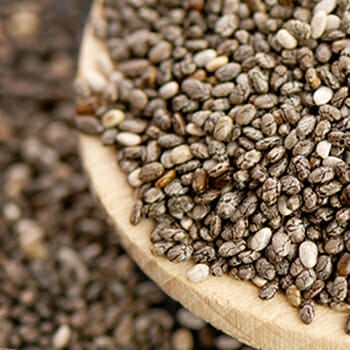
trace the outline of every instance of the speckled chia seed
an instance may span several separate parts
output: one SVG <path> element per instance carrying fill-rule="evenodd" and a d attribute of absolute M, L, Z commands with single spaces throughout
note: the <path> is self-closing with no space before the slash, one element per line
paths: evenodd
<path fill-rule="evenodd" d="M 181 1 L 149 1 L 143 6 L 131 0 L 120 5 L 122 10 L 109 0 L 104 4 L 107 15 L 105 37 L 113 70 L 106 60 L 100 73 L 90 75 L 78 84 L 77 123 L 81 130 L 100 135 L 104 145 L 117 144 L 117 156 L 121 169 L 127 174 L 129 184 L 137 190 L 138 201 L 131 216 L 134 223 L 147 216 L 156 221 L 156 229 L 151 235 L 154 252 L 176 262 L 193 259 L 196 264 L 188 277 L 197 280 L 196 268 L 217 275 L 227 273 L 233 277 L 253 281 L 260 289 L 259 298 L 270 299 L 280 290 L 285 293 L 290 304 L 300 309 L 300 319 L 308 325 L 314 318 L 314 303 L 328 304 L 334 309 L 345 309 L 349 302 L 344 295 L 344 280 L 349 277 L 350 227 L 350 123 L 349 82 L 350 52 L 349 48 L 350 8 L 341 0 L 301 1 L 274 1 L 252 0 L 239 4 L 234 1 L 188 1 L 184 10 Z M 156 233 L 161 227 L 167 234 Z M 168 234 L 180 230 L 181 235 Z"/>

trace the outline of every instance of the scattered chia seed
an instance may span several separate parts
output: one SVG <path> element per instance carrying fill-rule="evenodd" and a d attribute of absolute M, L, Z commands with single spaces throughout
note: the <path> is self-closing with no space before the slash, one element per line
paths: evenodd
<path fill-rule="evenodd" d="M 244 347 L 240 342 L 223 334 L 196 317 L 169 298 L 141 272 L 121 248 L 113 229 L 107 226 L 90 193 L 79 162 L 76 133 L 73 124 L 72 82 L 84 18 L 88 10 L 89 0 L 47 0 L 25 1 L 1 0 L 0 10 L 1 46 L 0 53 L 1 87 L 6 86 L 0 93 L 0 184 L 0 349 L 36 350 L 40 349 L 103 350 L 126 349 L 188 350 L 201 349 L 227 350 L 227 343 L 236 350 Z M 118 107 L 99 110 L 99 115 L 106 129 L 101 137 L 110 144 L 115 142 L 116 133 L 115 124 L 123 131 L 139 134 L 144 132 L 146 122 L 121 121 L 125 115 Z M 175 178 L 174 169 L 161 176 L 160 189 Z M 107 37 L 107 27 L 103 21 L 97 24 L 96 33 L 100 37 Z M 142 147 L 130 146 L 127 157 L 142 156 Z M 78 108 L 90 113 L 97 100 L 93 99 Z M 83 96 L 89 96 L 89 87 L 78 81 L 79 90 Z M 156 161 L 157 148 L 150 147 L 148 156 Z M 107 95 L 115 99 L 115 93 Z"/>

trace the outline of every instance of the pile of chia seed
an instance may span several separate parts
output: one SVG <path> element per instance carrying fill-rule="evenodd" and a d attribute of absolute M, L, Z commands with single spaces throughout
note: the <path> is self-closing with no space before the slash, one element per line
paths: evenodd
<path fill-rule="evenodd" d="M 128 0 L 120 1 L 104 0 L 104 17 L 94 22 L 95 35 L 106 42 L 109 52 L 97 55 L 100 71 L 87 74 L 85 78 L 77 80 L 76 125 L 84 132 L 100 135 L 102 143 L 107 146 L 117 144 L 118 164 L 139 196 L 129 220 L 136 225 L 145 217 L 152 218 L 158 224 L 150 236 L 153 253 L 175 262 L 192 259 L 196 265 L 187 273 L 190 280 L 200 282 L 210 273 L 217 276 L 227 273 L 236 278 L 251 281 L 260 288 L 260 299 L 270 299 L 280 290 L 284 292 L 290 304 L 299 309 L 300 318 L 306 324 L 313 322 L 315 302 L 349 313 L 350 234 L 350 3 L 346 0 L 241 0 Z M 344 330 L 350 334 L 350 318 Z"/>

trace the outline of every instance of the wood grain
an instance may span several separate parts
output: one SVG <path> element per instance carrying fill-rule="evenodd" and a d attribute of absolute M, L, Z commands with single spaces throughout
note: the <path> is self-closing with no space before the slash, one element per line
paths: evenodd
<path fill-rule="evenodd" d="M 153 225 L 151 221 L 145 220 L 135 227 L 129 223 L 129 217 L 134 199 L 134 195 L 126 180 L 125 176 L 117 166 L 115 149 L 103 147 L 97 138 L 79 135 L 81 157 L 93 191 L 98 201 L 104 209 L 108 218 L 114 226 L 124 248 L 147 275 L 152 279 L 168 294 L 194 313 L 224 332 L 258 349 L 273 350 L 350 350 L 350 337 L 345 335 L 343 329 L 347 314 L 335 312 L 326 307 L 316 306 L 316 319 L 309 327 L 302 324 L 298 316 L 298 312 L 287 303 L 283 295 L 278 295 L 270 301 L 262 301 L 257 297 L 258 291 L 256 287 L 247 282 L 233 280 L 227 276 L 219 277 L 210 277 L 203 282 L 197 284 L 189 283 L 185 274 L 192 265 L 191 261 L 179 264 L 170 263 L 166 259 L 153 256 L 150 251 L 149 235 Z M 94 38 L 89 24 L 86 29 L 82 45 L 79 70 L 79 75 L 83 77 L 86 72 L 96 69 L 94 57 L 96 52 L 106 50 L 103 44 Z M 96 1 L 91 16 L 102 16 L 101 1 Z"/>

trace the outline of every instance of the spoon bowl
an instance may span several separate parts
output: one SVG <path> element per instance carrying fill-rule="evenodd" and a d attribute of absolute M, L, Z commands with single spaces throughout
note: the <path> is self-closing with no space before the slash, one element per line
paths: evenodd
<path fill-rule="evenodd" d="M 128 223 L 133 204 L 136 198 L 134 193 L 127 183 L 126 177 L 119 168 L 116 159 L 116 149 L 112 147 L 104 147 L 98 138 L 79 134 L 80 153 L 85 171 L 90 181 L 91 188 L 108 219 L 113 225 L 125 250 L 148 276 L 169 295 L 195 314 L 227 334 L 258 349 L 273 350 L 350 350 L 350 337 L 345 334 L 343 329 L 347 315 L 319 305 L 315 306 L 316 316 L 314 322 L 306 327 L 299 319 L 298 311 L 289 304 L 284 296 L 279 292 L 272 300 L 263 301 L 258 298 L 258 289 L 251 283 L 235 280 L 226 275 L 219 277 L 210 276 L 203 282 L 193 283 L 188 280 L 187 272 L 193 265 L 192 261 L 178 264 L 172 263 L 164 258 L 154 256 L 151 251 L 150 233 L 154 224 L 149 220 L 145 219 L 136 227 Z M 96 53 L 106 51 L 105 44 L 94 36 L 92 26 L 94 19 L 103 17 L 102 1 L 98 0 L 94 3 L 82 42 L 78 75 L 82 77 L 97 70 Z"/>

